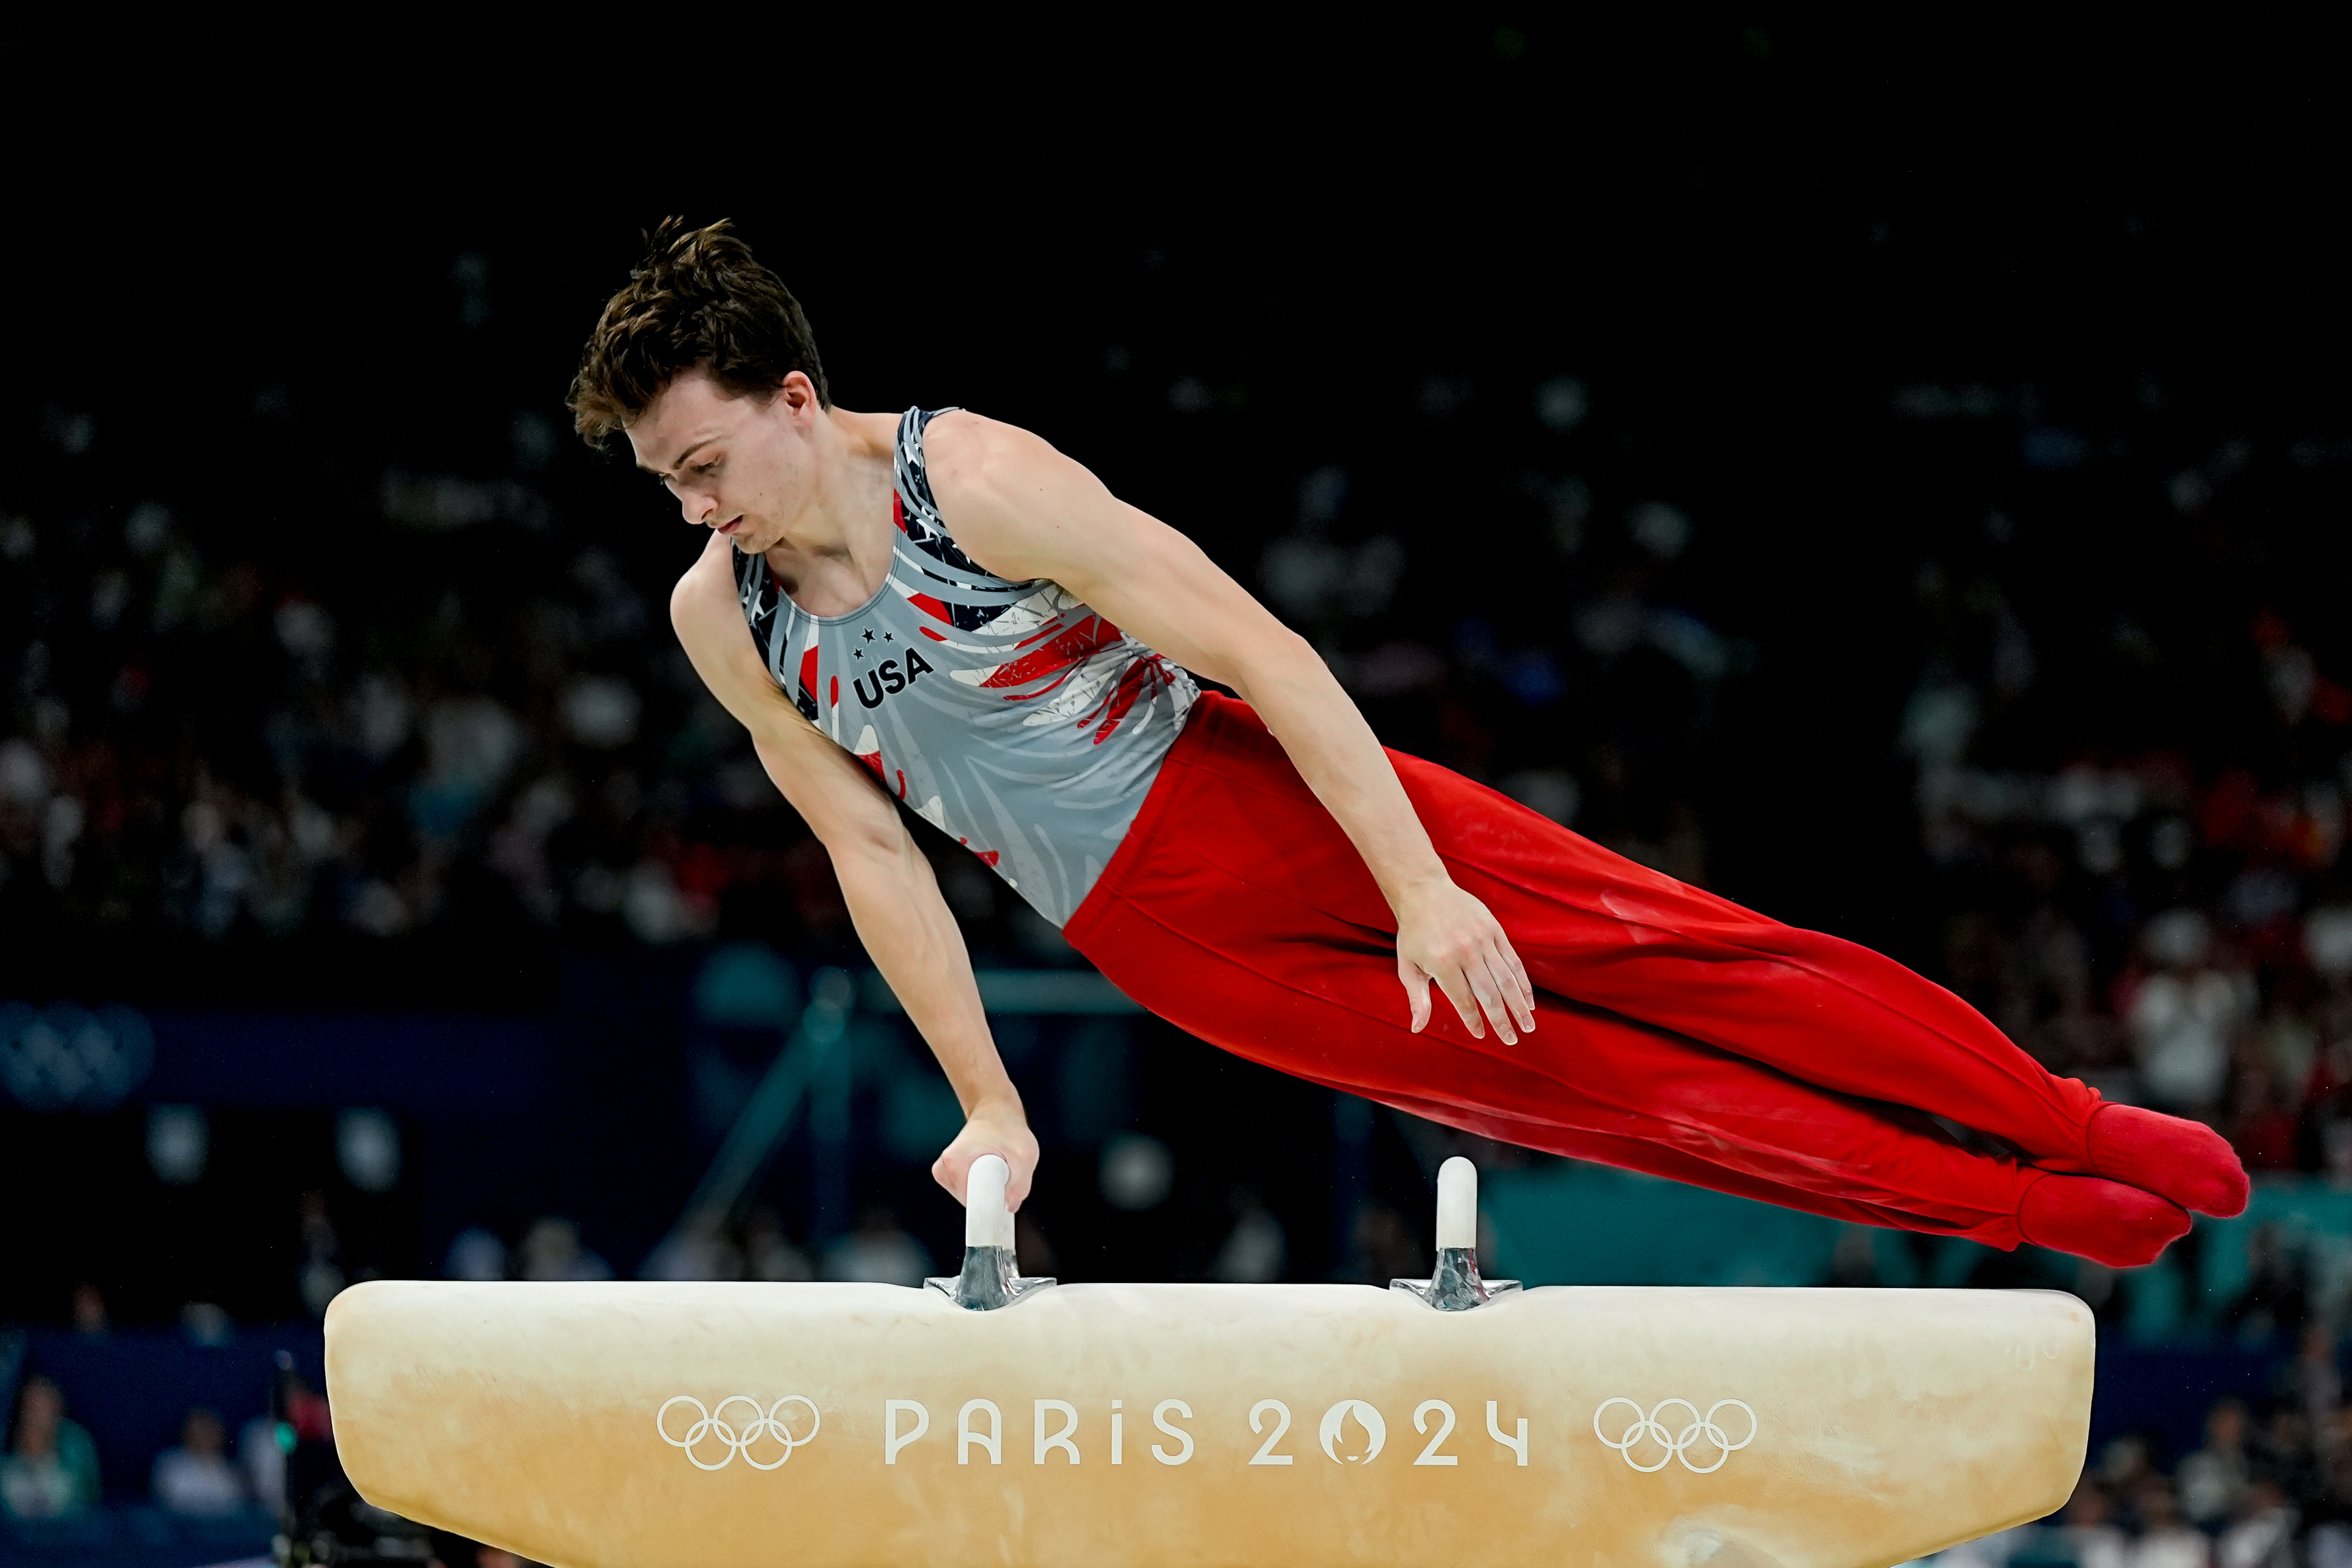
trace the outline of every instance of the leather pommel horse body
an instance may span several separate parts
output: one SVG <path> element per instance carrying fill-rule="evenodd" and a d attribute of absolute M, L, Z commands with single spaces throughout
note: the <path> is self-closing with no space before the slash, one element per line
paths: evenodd
<path fill-rule="evenodd" d="M 1562 1288 L 1497 1296 L 1475 1310 L 1438 1311 L 1406 1293 L 1351 1286 L 1073 1285 L 1038 1290 L 999 1310 L 966 1310 L 937 1291 L 859 1284 L 487 1284 L 373 1282 L 344 1292 L 327 1314 L 327 1363 L 337 1441 L 349 1476 L 370 1502 L 567 1568 L 1264 1568 L 1350 1564 L 1423 1568 L 1483 1558 L 1664 1568 L 1881 1568 L 2059 1508 L 2084 1458 L 2095 1358 L 2092 1315 L 2073 1297 L 2046 1292 Z"/>

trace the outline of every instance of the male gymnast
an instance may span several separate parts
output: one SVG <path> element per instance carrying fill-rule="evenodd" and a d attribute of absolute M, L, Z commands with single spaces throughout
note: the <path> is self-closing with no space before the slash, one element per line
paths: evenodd
<path fill-rule="evenodd" d="M 960 1199 L 974 1157 L 1003 1154 L 1016 1206 L 1030 1184 L 1038 1148 L 992 1041 L 961 935 L 900 812 L 919 815 L 970 848 L 1131 998 L 1187 1031 L 1252 1060 L 1473 1132 L 1857 1222 L 2067 1251 L 2115 1267 L 2148 1263 L 2200 1213 L 2241 1213 L 2249 1184 L 2228 1143 L 2202 1125 L 2119 1104 L 2044 1069 L 1956 995 L 1853 942 L 1779 923 L 1612 854 L 1504 796 L 1423 760 L 1384 750 L 1320 658 L 1181 534 L 1118 498 L 1039 437 L 962 409 L 865 415 L 835 407 L 801 306 L 725 223 L 696 230 L 671 219 L 597 321 L 569 396 L 580 434 L 598 447 L 618 433 L 709 537 L 671 598 L 675 631 L 710 691 L 748 731 L 769 776 L 824 845 L 865 947 L 942 1064 L 968 1118 L 933 1173 Z M 1989 1135 L 2014 1154 L 1964 1146 L 1936 1118 Z M 1229 686 L 1241 700 L 1200 691 L 1188 670 Z"/>

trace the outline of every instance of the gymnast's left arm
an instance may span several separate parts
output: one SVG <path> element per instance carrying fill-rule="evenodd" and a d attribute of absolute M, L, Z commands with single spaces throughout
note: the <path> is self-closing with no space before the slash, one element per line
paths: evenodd
<path fill-rule="evenodd" d="M 1013 580 L 1051 579 L 1171 659 L 1234 688 L 1254 707 L 1364 859 L 1397 917 L 1399 969 L 1415 1033 L 1429 1022 L 1431 981 L 1443 990 L 1473 1036 L 1483 1039 L 1487 1020 L 1507 1044 L 1535 1027 L 1532 986 L 1500 923 L 1482 901 L 1453 882 L 1372 731 L 1310 644 L 1286 626 L 1183 535 L 1114 496 L 1092 473 L 1034 435 L 962 410 L 935 417 L 925 433 L 928 472 L 943 516 L 961 548 L 988 571 Z"/>

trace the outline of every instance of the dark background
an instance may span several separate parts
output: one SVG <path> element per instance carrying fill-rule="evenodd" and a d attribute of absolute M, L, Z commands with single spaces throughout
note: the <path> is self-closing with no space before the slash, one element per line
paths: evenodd
<path fill-rule="evenodd" d="M 776 1037 L 714 1023 L 689 1004 L 710 952 L 763 943 L 793 976 L 859 959 L 821 857 L 685 670 L 664 622 L 666 589 L 699 545 L 656 486 L 572 438 L 561 398 L 585 330 L 660 216 L 730 217 L 803 300 L 842 405 L 965 405 L 1035 429 L 1193 538 L 1326 649 L 1387 741 L 1570 814 L 1578 830 L 1776 916 L 1874 944 L 1962 990 L 2053 1065 L 2133 1092 L 2126 1020 L 2152 915 L 2196 910 L 2267 1018 L 2310 1037 L 2293 1082 L 2240 1052 L 2206 1114 L 2283 1170 L 2326 1167 L 2344 994 L 2299 934 L 2336 905 L 2352 658 L 2342 606 L 2352 489 L 2339 39 L 2212 22 L 1829 24 L 1767 11 L 1599 26 L 1507 16 L 1423 26 L 899 30 L 742 37 L 704 20 L 519 56 L 385 37 L 297 62 L 270 39 L 193 38 L 89 80 L 90 42 L 11 35 L 7 375 L 0 380 L 0 723 L 43 771 L 0 805 L 0 999 L 131 1005 L 155 1023 L 158 1079 L 117 1105 L 0 1109 L 0 1317 L 63 1323 L 76 1283 L 96 1283 L 118 1322 L 164 1322 L 194 1300 L 256 1321 L 300 1315 L 301 1194 L 320 1194 L 345 1272 L 439 1273 L 456 1232 L 563 1214 L 626 1276 L 669 1226 L 716 1139 L 695 1072 L 755 1073 Z M 1363 1204 L 1422 1221 L 1427 1143 L 1137 1019 L 1005 1026 L 1049 1151 L 1033 1217 L 1066 1274 L 1171 1278 L 1212 1270 L 1238 1214 L 1274 1213 L 1297 1279 L 1380 1274 Z M 921 1058 L 880 1023 L 860 1100 L 858 1190 L 945 1258 L 956 1211 L 880 1130 Z M 984 964 L 1061 966 L 1069 956 L 932 843 Z M 1118 1217 L 1091 1189 L 1097 1152 L 1124 1130 L 1174 1150 L 1177 1194 L 1152 1216 Z M 387 1107 L 404 1140 L 399 1185 L 363 1194 L 337 1170 L 336 1113 Z M 194 1186 L 163 1184 L 142 1154 L 155 1102 L 207 1107 L 213 1164 Z M 788 1150 L 761 1191 L 798 1245 L 815 1252 L 851 1218 L 811 1208 L 805 1153 Z M 313 1019 L 341 1074 L 289 1088 L 285 1019 Z M 593 741 L 573 716 L 583 689 L 635 705 L 625 736 Z M 2052 791 L 2069 768 L 2139 792 L 2072 815 Z M 432 723 L 505 714 L 487 772 Z M 436 1019 L 440 1067 L 376 1026 Z"/>
<path fill-rule="evenodd" d="M 1628 692 L 1612 711 L 1496 729 L 1495 771 L 1573 751 L 1595 731 L 1651 730 L 1657 788 L 1704 806 L 1714 883 L 1777 914 L 1889 943 L 1905 937 L 1907 816 L 1885 737 L 1916 677 L 1922 559 L 2002 560 L 2042 637 L 2094 637 L 2127 607 L 2178 664 L 2206 662 L 2188 624 L 2272 607 L 2325 647 L 2342 563 L 2320 460 L 2266 481 L 2261 505 L 2201 530 L 2164 500 L 2174 467 L 2241 439 L 2276 457 L 2345 423 L 2341 96 L 2321 90 L 2323 39 L 2200 27 L 1853 30 L 1765 17 L 1632 29 L 1479 23 L 1396 35 L 947 34 L 834 42 L 788 68 L 767 116 L 746 87 L 547 95 L 545 82 L 457 69 L 401 105 L 399 46 L 372 78 L 258 73 L 136 128 L 18 121 L 53 143 L 19 195 L 7 431 L 9 505 L 94 562 L 139 498 L 154 498 L 261 605 L 296 595 L 373 618 L 335 657 L 402 659 L 450 591 L 481 621 L 590 549 L 614 560 L 651 616 L 692 543 L 646 483 L 547 432 L 585 326 L 661 213 L 731 216 L 805 299 L 845 406 L 961 402 L 1038 428 L 1255 583 L 1266 540 L 1294 524 L 1301 477 L 1332 464 L 1349 474 L 1341 533 L 1399 538 L 1409 585 L 1373 628 L 1340 624 L 1333 647 L 1419 627 L 1434 646 L 1475 615 L 1504 650 L 1546 643 L 1626 564 L 1622 514 L 1663 497 L 1699 521 L 1662 590 L 1727 638 L 1739 700 L 1714 720 L 1700 767 L 1673 693 Z M 135 964 L 34 923 L 10 962 L 160 1000 L 303 984 L 150 950 Z M 2026 744 L 2051 757 L 2199 724 L 2204 753 L 2241 744 L 2226 715 L 2150 713 L 2080 685 L 2046 694 Z M 261 747 L 233 638 L 173 650 L 200 750 Z M 530 513 L 537 526 L 404 531 L 384 520 L 391 486 L 444 477 L 533 492 L 479 504 Z M 1590 554 L 1558 552 L 1543 484 L 1572 473 L 1591 489 Z M 438 962 L 400 980 L 498 1001 L 545 984 L 492 963 L 461 979 Z M 1590 388 L 1591 414 L 1564 436 L 1538 421 L 1532 389 L 1563 374 Z M 1987 414 L 1902 418 L 1903 390 L 1979 388 Z M 1433 702 L 1380 712 L 1392 743 L 1434 751 Z M 16 570 L 19 632 L 48 614 Z M 58 660 L 60 690 L 117 671 Z M 58 436 L 88 417 L 90 445 L 68 455 Z M 190 139 L 167 152 L 152 140 L 177 117 Z M 2024 437 L 2061 433 L 2039 468 Z"/>

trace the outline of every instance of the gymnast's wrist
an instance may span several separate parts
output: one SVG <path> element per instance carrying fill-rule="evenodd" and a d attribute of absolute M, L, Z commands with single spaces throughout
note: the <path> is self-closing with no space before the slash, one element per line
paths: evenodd
<path fill-rule="evenodd" d="M 966 1110 L 967 1122 L 1026 1127 L 1025 1108 L 1017 1091 L 1008 1083 L 1003 1088 L 977 1097 Z"/>
<path fill-rule="evenodd" d="M 1455 885 L 1443 864 L 1433 856 L 1431 866 L 1397 881 L 1387 895 L 1393 912 L 1402 915 L 1406 907 L 1432 896 L 1452 891 Z"/>

